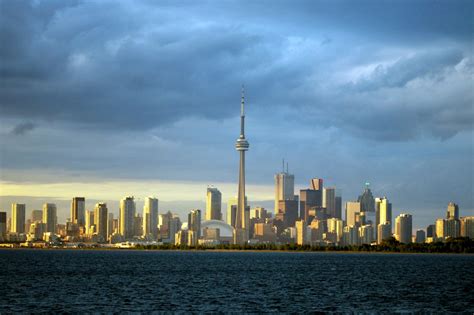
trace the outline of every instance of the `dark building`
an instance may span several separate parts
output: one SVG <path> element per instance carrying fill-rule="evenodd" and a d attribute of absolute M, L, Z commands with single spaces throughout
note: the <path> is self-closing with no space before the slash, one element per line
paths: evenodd
<path fill-rule="evenodd" d="M 426 230 L 427 233 L 426 234 L 427 239 L 429 237 L 436 237 L 436 227 L 433 223 L 432 225 L 429 225 Z"/>
<path fill-rule="evenodd" d="M 319 203 L 319 197 L 323 195 L 321 194 L 320 196 L 320 191 L 311 189 L 307 189 L 303 190 L 300 190 L 300 218 L 304 219 L 307 223 L 308 224 L 310 223 L 309 218 L 309 210 L 314 207 L 319 206 L 318 201 Z"/>
<path fill-rule="evenodd" d="M 295 221 L 297 220 L 298 216 L 298 201 L 296 200 L 283 200 L 279 201 L 279 212 L 277 215 L 281 214 L 279 217 L 283 216 L 283 220 L 285 227 L 294 227 L 295 225 Z"/>
<path fill-rule="evenodd" d="M 361 206 L 361 212 L 375 212 L 375 200 L 372 194 L 368 183 L 366 183 L 366 186 L 364 191 L 362 195 L 360 195 L 357 201 L 360 202 Z"/>

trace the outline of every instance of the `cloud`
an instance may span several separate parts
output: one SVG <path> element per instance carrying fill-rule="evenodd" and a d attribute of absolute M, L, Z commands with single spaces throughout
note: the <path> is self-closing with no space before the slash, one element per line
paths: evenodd
<path fill-rule="evenodd" d="M 30 122 L 22 122 L 24 123 L 20 123 L 14 127 L 11 131 L 11 134 L 18 136 L 24 135 L 29 132 L 36 128 L 36 125 Z"/>

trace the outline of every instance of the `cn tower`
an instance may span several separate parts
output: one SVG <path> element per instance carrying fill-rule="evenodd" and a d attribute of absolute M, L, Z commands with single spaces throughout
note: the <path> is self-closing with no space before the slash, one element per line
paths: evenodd
<path fill-rule="evenodd" d="M 246 218 L 246 214 L 245 207 L 246 209 L 245 198 L 245 153 L 249 148 L 249 144 L 245 137 L 245 121 L 244 106 L 245 102 L 244 95 L 244 88 L 242 85 L 241 100 L 241 130 L 240 135 L 236 142 L 236 150 L 240 153 L 239 176 L 238 195 L 236 216 L 234 234 L 234 244 L 243 244 L 247 242 L 249 238 L 249 234 L 248 225 Z"/>

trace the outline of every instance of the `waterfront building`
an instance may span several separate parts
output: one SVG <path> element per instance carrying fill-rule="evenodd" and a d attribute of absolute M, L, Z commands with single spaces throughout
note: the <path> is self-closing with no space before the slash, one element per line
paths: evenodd
<path fill-rule="evenodd" d="M 158 235 L 158 219 L 159 213 L 158 204 L 159 202 L 157 198 L 149 196 L 145 200 L 143 210 L 143 234 L 146 238 L 151 236 L 152 239 L 157 239 Z"/>
<path fill-rule="evenodd" d="M 197 209 L 191 210 L 188 216 L 188 230 L 194 232 L 193 236 L 197 239 L 195 243 L 197 244 L 197 240 L 201 237 L 201 210 Z M 215 220 L 219 220 L 221 219 L 217 219 Z"/>
<path fill-rule="evenodd" d="M 453 218 L 455 217 L 449 217 L 451 218 L 445 220 L 445 228 L 444 235 L 445 239 L 448 238 L 456 238 L 460 236 L 460 220 Z"/>
<path fill-rule="evenodd" d="M 183 245 L 187 245 L 188 241 L 188 230 L 184 230 L 180 230 L 179 231 L 175 233 L 175 238 L 174 245 L 179 246 Z"/>
<path fill-rule="evenodd" d="M 212 187 L 208 187 L 207 189 L 206 202 L 206 220 L 222 220 L 222 214 L 221 210 L 222 204 L 222 195 L 220 191 L 216 188 Z"/>
<path fill-rule="evenodd" d="M 345 226 L 343 229 L 343 234 L 342 242 L 344 246 L 358 245 L 359 243 L 359 237 L 358 228 L 355 226 L 349 225 L 351 226 Z"/>
<path fill-rule="evenodd" d="M 11 214 L 11 220 L 12 220 L 10 233 L 11 232 L 21 234 L 21 233 L 25 233 L 25 218 L 26 208 L 25 204 L 12 203 Z"/>
<path fill-rule="evenodd" d="M 374 233 L 374 229 L 372 225 L 367 224 L 359 227 L 359 232 L 360 244 L 369 244 L 369 245 L 375 240 L 373 239 Z"/>
<path fill-rule="evenodd" d="M 31 222 L 40 222 L 42 221 L 42 217 L 43 215 L 42 210 L 32 210 L 31 215 Z"/>
<path fill-rule="evenodd" d="M 377 227 L 377 243 L 380 244 L 385 240 L 386 240 L 392 237 L 391 226 L 390 222 L 382 222 L 384 223 L 380 223 Z"/>
<path fill-rule="evenodd" d="M 245 118 L 244 107 L 245 101 L 243 88 L 242 87 L 241 104 L 241 126 L 240 135 L 237 141 L 235 146 L 240 155 L 239 172 L 238 197 L 234 232 L 234 244 L 242 244 L 247 243 L 249 236 L 249 220 L 248 211 L 246 215 L 245 188 L 245 153 L 249 148 L 249 144 L 245 137 Z"/>
<path fill-rule="evenodd" d="M 295 224 L 296 232 L 296 244 L 299 245 L 303 245 L 307 244 L 306 231 L 306 224 L 305 220 L 299 219 L 301 220 L 297 220 Z"/>
<path fill-rule="evenodd" d="M 327 221 L 327 229 L 328 233 L 335 233 L 336 235 L 336 242 L 340 242 L 342 238 L 343 234 L 343 220 L 336 218 L 329 218 Z"/>
<path fill-rule="evenodd" d="M 425 243 L 426 239 L 426 234 L 424 230 L 420 229 L 419 228 L 416 232 L 415 237 L 415 243 Z"/>
<path fill-rule="evenodd" d="M 375 198 L 376 218 L 375 223 L 377 227 L 380 223 L 384 223 L 387 222 L 391 225 L 393 221 L 392 220 L 392 205 L 388 200 L 386 197 Z"/>
<path fill-rule="evenodd" d="M 350 201 L 346 202 L 346 212 L 345 216 L 346 220 L 346 226 L 355 226 L 356 222 L 356 214 L 360 213 L 361 211 L 361 206 L 360 202 L 356 201 Z"/>
<path fill-rule="evenodd" d="M 466 217 L 462 217 L 460 220 L 460 235 L 463 237 L 468 237 L 473 240 L 474 240 L 474 216 L 468 216 Z"/>
<path fill-rule="evenodd" d="M 94 233 L 95 225 L 94 215 L 94 211 L 86 210 L 85 215 L 85 234 L 90 236 L 91 235 Z"/>
<path fill-rule="evenodd" d="M 254 239 L 256 239 L 261 242 L 268 243 L 272 243 L 276 242 L 276 234 L 273 229 L 273 227 L 271 223 L 255 223 L 254 226 L 254 236 L 253 234 Z"/>
<path fill-rule="evenodd" d="M 95 232 L 101 239 L 101 241 L 106 241 L 108 238 L 108 213 L 107 204 L 105 203 L 98 203 L 95 205 L 94 214 L 94 220 L 95 228 L 96 226 Z"/>
<path fill-rule="evenodd" d="M 71 222 L 79 225 L 80 226 L 84 226 L 85 224 L 85 198 L 83 197 L 75 197 L 72 199 L 71 206 Z"/>
<path fill-rule="evenodd" d="M 133 238 L 135 230 L 134 229 L 134 224 L 136 209 L 134 198 L 133 196 L 127 196 L 120 201 L 120 220 L 119 218 L 120 226 L 120 233 L 125 239 L 129 239 Z"/>
<path fill-rule="evenodd" d="M 44 228 L 44 232 L 56 233 L 57 223 L 57 208 L 55 204 L 51 203 L 46 203 L 43 205 L 43 209 L 42 211 L 43 215 L 42 222 L 43 223 L 45 224 Z"/>
<path fill-rule="evenodd" d="M 365 189 L 362 195 L 359 196 L 358 201 L 358 203 L 359 201 L 361 206 L 360 207 L 362 212 L 375 212 L 375 200 L 369 187 L 370 183 L 366 183 L 365 185 Z"/>
<path fill-rule="evenodd" d="M 395 222 L 395 237 L 399 242 L 404 243 L 411 243 L 412 239 L 412 216 L 409 214 L 403 213 L 396 217 Z"/>
<path fill-rule="evenodd" d="M 459 207 L 456 203 L 452 202 L 449 202 L 447 209 L 446 219 L 453 219 L 458 220 L 459 218 Z"/>

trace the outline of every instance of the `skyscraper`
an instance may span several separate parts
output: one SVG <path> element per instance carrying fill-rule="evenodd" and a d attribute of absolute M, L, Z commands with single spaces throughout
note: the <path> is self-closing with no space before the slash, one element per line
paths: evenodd
<path fill-rule="evenodd" d="M 102 238 L 102 242 L 107 240 L 108 228 L 107 230 L 108 224 L 108 213 L 107 204 L 105 203 L 98 203 L 95 205 L 94 214 L 94 220 L 96 228 L 96 234 L 100 236 Z"/>
<path fill-rule="evenodd" d="M 453 218 L 454 219 L 458 220 L 459 218 L 459 206 L 453 202 L 449 202 L 448 206 L 447 207 L 447 213 L 446 218 L 449 219 Z"/>
<path fill-rule="evenodd" d="M 336 188 L 334 187 L 326 187 L 328 188 L 323 188 L 323 202 L 322 206 L 327 209 L 326 210 L 328 215 L 333 218 L 338 218 L 336 208 Z"/>
<path fill-rule="evenodd" d="M 244 102 L 245 104 L 244 95 L 244 91 L 242 86 L 241 105 L 241 129 L 239 138 L 238 138 L 235 146 L 240 155 L 239 174 L 238 197 L 235 225 L 234 234 L 234 244 L 243 244 L 247 242 L 249 238 L 248 232 L 249 234 L 248 226 L 246 226 L 246 217 L 245 212 L 246 208 L 245 199 L 245 152 L 249 149 L 249 144 L 245 137 L 245 125 Z"/>
<path fill-rule="evenodd" d="M 45 203 L 43 206 L 43 217 L 42 222 L 44 225 L 44 231 L 47 232 L 56 233 L 57 221 L 57 209 L 55 204 L 51 203 Z"/>
<path fill-rule="evenodd" d="M 85 198 L 83 197 L 75 197 L 72 199 L 71 208 L 71 222 L 74 223 L 78 224 L 80 226 L 84 226 L 85 224 Z"/>
<path fill-rule="evenodd" d="M 207 188 L 206 205 L 206 220 L 222 220 L 222 214 L 221 210 L 222 202 L 222 195 L 220 191 L 216 188 L 210 187 Z"/>
<path fill-rule="evenodd" d="M 369 187 L 370 183 L 366 183 L 365 185 L 365 189 L 362 195 L 359 196 L 358 201 L 360 202 L 361 206 L 361 212 L 375 212 L 375 200 Z"/>
<path fill-rule="evenodd" d="M 136 211 L 134 198 L 133 196 L 129 196 L 122 199 L 120 203 L 120 234 L 126 239 L 131 239 L 134 235 L 134 225 L 135 211 Z"/>
<path fill-rule="evenodd" d="M 275 174 L 275 206 L 274 213 L 277 214 L 279 209 L 279 202 L 287 200 L 294 200 L 294 175 L 288 173 L 288 167 L 285 173 L 284 166 L 284 160 L 283 162 L 283 168 L 281 173 Z"/>
<path fill-rule="evenodd" d="M 361 212 L 361 205 L 359 202 L 353 201 L 348 201 L 350 202 L 346 202 L 346 226 L 355 226 L 356 220 L 356 214 L 357 214 Z"/>
<path fill-rule="evenodd" d="M 158 218 L 159 214 L 158 205 L 158 199 L 154 197 L 147 197 L 144 202 L 143 215 L 143 235 L 147 236 L 151 235 L 155 240 L 158 236 Z"/>
<path fill-rule="evenodd" d="M 411 243 L 412 241 L 412 215 L 403 213 L 396 217 L 395 222 L 395 236 L 398 241 L 402 243 Z"/>
<path fill-rule="evenodd" d="M 193 231 L 193 232 L 196 237 L 196 242 L 201 236 L 201 210 L 197 209 L 191 210 L 188 216 L 188 230 Z M 192 244 L 195 245 L 197 244 Z"/>
<path fill-rule="evenodd" d="M 304 190 L 300 190 L 300 201 L 299 199 L 300 207 L 300 215 L 299 213 L 300 218 L 305 220 L 309 224 L 311 220 L 309 213 L 309 209 L 316 207 L 318 204 L 318 192 L 317 190 L 309 189 L 302 189 Z"/>
<path fill-rule="evenodd" d="M 382 223 L 388 222 L 392 225 L 392 205 L 385 196 L 380 198 L 376 198 L 375 200 L 376 212 L 376 226 L 377 226 Z"/>
<path fill-rule="evenodd" d="M 25 233 L 25 214 L 26 210 L 25 208 L 25 204 L 20 204 L 14 203 L 12 204 L 11 225 L 11 232 L 18 233 Z"/>

